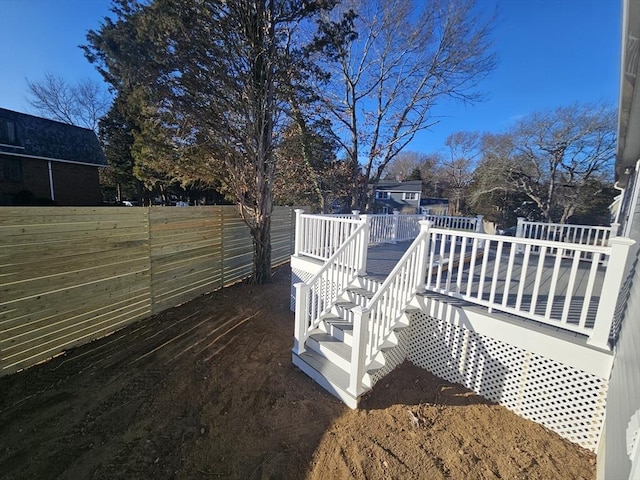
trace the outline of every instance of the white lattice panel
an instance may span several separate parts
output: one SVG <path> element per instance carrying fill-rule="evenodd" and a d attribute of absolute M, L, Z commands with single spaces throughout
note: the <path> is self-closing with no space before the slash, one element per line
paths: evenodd
<path fill-rule="evenodd" d="M 411 321 L 409 347 L 407 358 L 415 364 L 449 381 L 459 383 L 490 400 L 500 404 L 520 415 L 543 425 L 567 439 L 595 452 L 603 424 L 607 384 L 606 380 L 541 356 L 431 317 L 423 313 L 413 313 Z"/>

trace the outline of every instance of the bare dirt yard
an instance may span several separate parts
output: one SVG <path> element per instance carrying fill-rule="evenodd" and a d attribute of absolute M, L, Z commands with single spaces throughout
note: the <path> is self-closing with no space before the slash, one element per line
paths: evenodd
<path fill-rule="evenodd" d="M 595 475 L 595 456 L 532 422 L 527 421 L 461 387 L 438 378 L 406 362 L 375 386 L 356 412 L 348 409 L 290 363 L 294 316 L 289 310 L 290 271 L 287 265 L 276 270 L 272 284 L 258 287 L 242 284 L 229 287 L 125 328 L 117 333 L 12 376 L 0 378 L 0 479 L 360 479 L 592 479 Z"/>

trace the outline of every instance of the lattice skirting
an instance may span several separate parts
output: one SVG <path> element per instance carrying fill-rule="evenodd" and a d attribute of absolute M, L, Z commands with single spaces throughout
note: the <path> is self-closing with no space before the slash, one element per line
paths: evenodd
<path fill-rule="evenodd" d="M 607 390 L 607 380 L 538 355 L 429 316 L 421 312 L 411 314 L 411 332 L 407 357 L 411 362 L 449 381 L 461 384 L 490 400 L 500 404 L 520 415 L 543 425 L 567 439 L 592 451 L 596 450 L 603 425 Z"/>

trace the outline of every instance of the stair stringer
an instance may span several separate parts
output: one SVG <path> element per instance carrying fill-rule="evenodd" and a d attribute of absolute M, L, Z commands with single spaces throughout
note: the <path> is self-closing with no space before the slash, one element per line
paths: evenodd
<path fill-rule="evenodd" d="M 410 317 L 413 309 L 409 308 L 404 310 L 397 324 L 392 333 L 385 343 L 383 349 L 377 354 L 372 363 L 368 365 L 366 374 L 363 380 L 364 385 L 370 390 L 375 384 L 387 375 L 403 362 L 407 357 L 409 349 L 410 333 Z"/>

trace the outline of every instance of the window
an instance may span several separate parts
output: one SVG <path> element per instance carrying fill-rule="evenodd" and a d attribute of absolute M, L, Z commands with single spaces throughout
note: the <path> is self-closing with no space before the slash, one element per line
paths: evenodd
<path fill-rule="evenodd" d="M 22 163 L 20 159 L 0 159 L 0 181 L 11 182 L 20 182 L 23 180 Z"/>
<path fill-rule="evenodd" d="M 403 199 L 406 200 L 417 200 L 418 196 L 417 192 L 405 192 L 403 195 Z"/>
<path fill-rule="evenodd" d="M 378 199 L 389 199 L 389 192 L 387 191 L 376 191 L 375 198 Z"/>
<path fill-rule="evenodd" d="M 0 119 L 0 143 L 10 145 L 19 145 L 18 139 L 17 137 L 16 126 L 14 122 L 3 119 Z"/>

